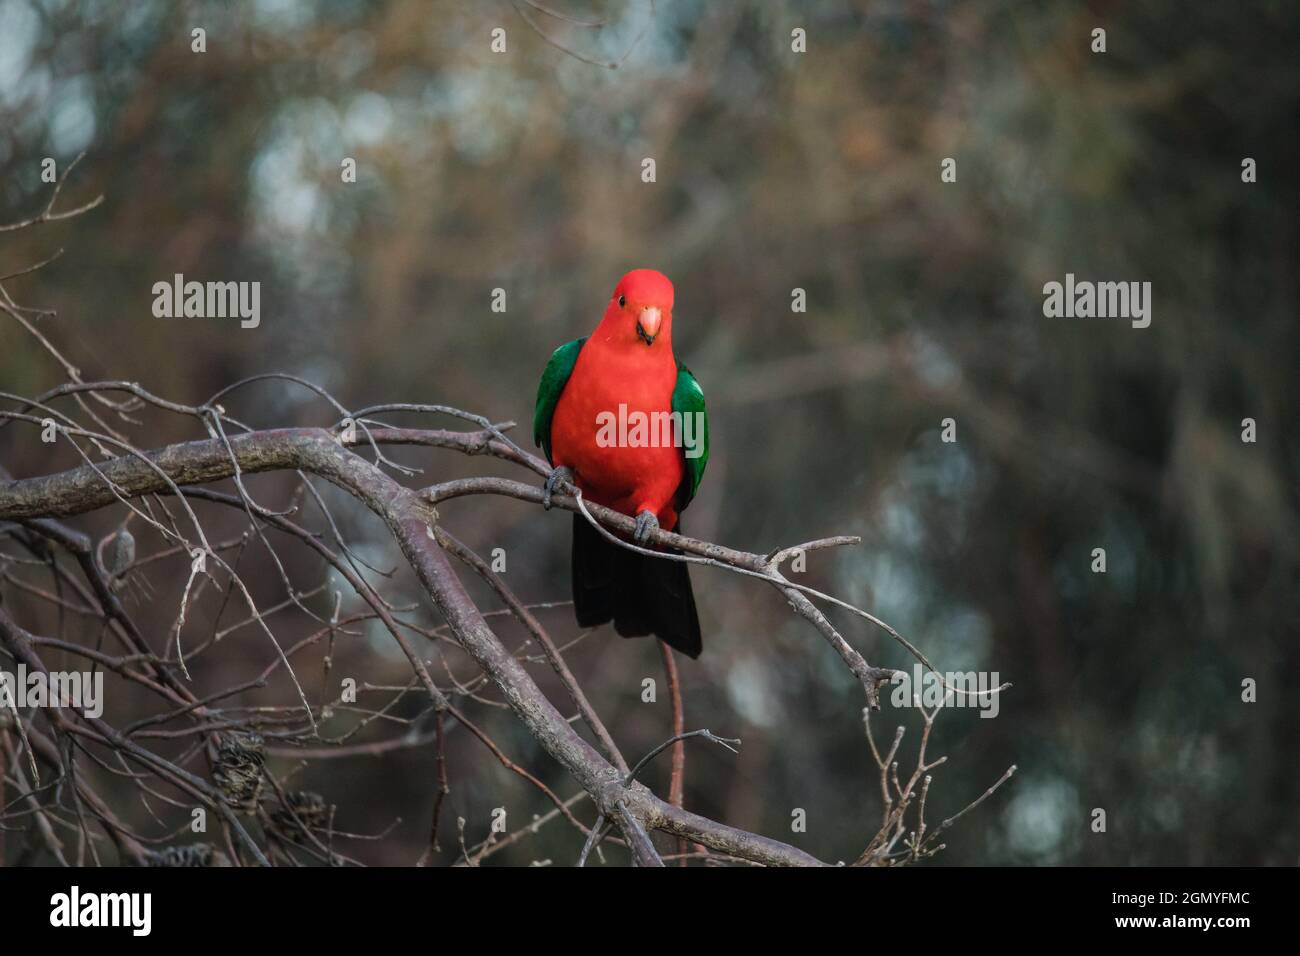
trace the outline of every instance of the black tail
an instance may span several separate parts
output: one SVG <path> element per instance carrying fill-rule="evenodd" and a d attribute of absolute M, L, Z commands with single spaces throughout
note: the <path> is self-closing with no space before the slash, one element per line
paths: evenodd
<path fill-rule="evenodd" d="M 616 631 L 624 637 L 656 635 L 672 647 L 692 658 L 697 658 L 702 651 L 702 639 L 687 564 L 638 554 L 608 541 L 581 516 L 574 514 L 572 561 L 573 596 L 578 624 L 582 627 L 592 627 L 613 620 Z"/>

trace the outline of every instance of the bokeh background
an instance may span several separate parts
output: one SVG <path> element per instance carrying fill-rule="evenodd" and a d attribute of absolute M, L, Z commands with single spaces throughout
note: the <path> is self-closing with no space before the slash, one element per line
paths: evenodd
<path fill-rule="evenodd" d="M 1300 10 L 1294 2 L 587 2 L 546 0 L 554 11 L 606 21 L 591 29 L 509 2 L 294 0 L 208 3 L 0 1 L 0 222 L 38 213 L 48 195 L 38 162 L 87 152 L 62 201 L 106 200 L 84 218 L 0 236 L 0 272 L 16 271 L 63 247 L 61 260 L 7 285 L 21 302 L 58 310 L 39 327 L 90 378 L 130 379 L 187 404 L 243 377 L 275 369 L 309 378 L 352 407 L 387 401 L 448 403 L 529 428 L 536 381 L 552 348 L 593 328 L 618 277 L 630 267 L 658 267 L 676 283 L 675 348 L 703 382 L 711 413 L 713 460 L 685 525 L 691 534 L 758 551 L 835 533 L 861 534 L 861 547 L 811 555 L 803 582 L 865 606 L 898 628 L 945 670 L 987 669 L 1012 682 L 995 720 L 953 709 L 936 724 L 932 821 L 961 808 L 1014 763 L 1018 775 L 950 834 L 940 864 L 1294 864 L 1300 861 L 1298 521 L 1296 139 Z M 879 792 L 861 721 L 862 692 L 827 645 L 769 589 L 721 571 L 694 571 L 706 654 L 682 664 L 687 724 L 744 739 L 740 754 L 689 744 L 686 806 L 834 859 L 853 859 L 879 824 Z M 412 863 L 423 849 L 432 801 L 433 757 L 429 747 L 314 764 L 293 777 L 336 804 L 340 828 L 381 836 L 347 847 L 367 863 Z M 528 602 L 566 599 L 569 519 L 507 499 L 444 505 L 445 524 L 479 550 L 506 549 L 509 581 Z M 600 631 L 579 641 L 568 657 L 623 750 L 634 759 L 669 735 L 667 701 L 641 703 L 641 679 L 663 675 L 655 646 Z M 452 730 L 442 862 L 454 860 L 458 815 L 470 843 L 485 837 L 493 807 L 506 806 L 513 830 L 550 805 L 461 730 Z M 1043 317 L 1042 285 L 1065 276 L 1153 283 L 1153 324 Z M 261 281 L 262 325 L 151 316 L 153 282 L 186 278 Z M 398 685 L 404 663 L 378 631 L 338 644 L 331 677 L 316 663 L 301 672 L 311 697 L 328 700 L 340 674 Z M 271 382 L 244 390 L 226 405 L 253 425 L 330 424 L 337 416 L 304 390 Z M 57 363 L 5 316 L 0 320 L 0 386 L 32 395 L 63 380 Z M 575 787 L 500 707 L 466 705 L 512 757 L 567 797 Z M 258 634 L 239 632 L 195 674 L 201 689 L 227 686 L 265 666 L 273 653 Z M 175 615 L 185 569 L 156 567 L 132 611 L 157 631 Z M 0 431 L 0 461 L 19 476 L 75 463 L 10 426 Z M 491 860 L 571 862 L 582 841 L 560 822 Z M 393 457 L 426 469 L 419 481 L 517 470 L 444 452 L 404 449 Z M 379 565 L 400 560 L 379 522 L 334 496 L 346 535 Z M 837 611 L 831 616 L 874 664 L 911 666 L 881 632 Z M 148 446 L 197 435 L 191 422 L 146 413 L 133 435 Z M 286 569 L 306 589 L 323 579 L 317 560 L 286 545 Z M 884 738 L 901 719 L 915 744 L 916 713 L 888 707 L 873 724 Z M 578 636 L 567 607 L 540 612 L 558 640 Z M 290 485 L 271 476 L 251 485 L 271 504 L 285 504 Z M 259 576 L 259 601 L 284 600 L 276 574 Z M 99 535 L 122 518 L 108 511 L 76 522 Z M 358 740 L 394 738 L 407 729 L 378 720 Z M 427 728 L 416 693 L 393 712 Z M 391 593 L 418 603 L 418 590 L 399 573 Z M 30 628 L 52 627 L 48 612 L 24 606 Z M 790 833 L 791 809 L 807 810 L 807 833 Z M 285 613 L 283 634 L 304 633 L 309 621 Z M 207 30 L 207 53 L 190 52 L 192 28 Z M 1090 52 L 1093 28 L 1107 29 L 1107 53 Z M 940 182 L 943 158 L 957 159 L 957 183 Z M 1095 547 L 1107 549 L 1107 573 L 1089 571 Z M 1242 158 L 1257 160 L 1258 182 L 1242 183 Z M 664 788 L 668 761 L 659 760 L 646 781 Z M 939 441 L 945 417 L 956 419 L 958 442 Z M 793 28 L 807 30 L 807 53 L 791 52 Z M 343 158 L 356 158 L 357 182 L 340 181 Z M 1258 681 L 1258 702 L 1241 702 L 1243 679 Z M 641 182 L 642 158 L 656 159 L 657 182 Z M 1257 421 L 1258 442 L 1240 440 L 1244 417 Z M 807 312 L 791 312 L 792 289 L 806 289 Z M 1106 834 L 1089 828 L 1096 807 L 1108 811 Z M 507 52 L 489 50 L 495 27 L 506 30 Z M 491 311 L 492 289 L 506 289 L 507 311 Z M 282 684 L 245 700 L 286 700 Z M 215 596 L 196 627 L 215 629 Z"/>

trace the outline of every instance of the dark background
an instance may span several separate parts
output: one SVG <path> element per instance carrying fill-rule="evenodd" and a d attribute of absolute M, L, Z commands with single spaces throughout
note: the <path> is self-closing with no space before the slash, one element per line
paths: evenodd
<path fill-rule="evenodd" d="M 88 151 L 62 202 L 107 196 L 87 217 L 0 236 L 0 274 L 66 249 L 54 266 L 6 284 L 22 302 L 58 310 L 39 327 L 90 379 L 123 378 L 187 404 L 252 373 L 286 370 L 327 388 L 348 407 L 388 401 L 448 403 L 529 428 L 536 381 L 552 348 L 593 328 L 618 277 L 630 267 L 658 267 L 676 283 L 674 347 L 702 381 L 711 411 L 712 462 L 685 525 L 691 534 L 759 552 L 836 532 L 862 535 L 860 548 L 811 555 L 803 582 L 869 608 L 916 642 L 942 670 L 988 669 L 1013 682 L 995 720 L 955 709 L 938 719 L 931 819 L 954 813 L 1015 762 L 1014 780 L 949 834 L 941 863 L 1299 863 L 1297 440 L 1296 3 L 552 2 L 554 9 L 609 20 L 588 30 L 524 9 L 551 38 L 592 59 L 627 59 L 612 71 L 548 45 L 511 4 L 419 2 L 88 3 L 0 0 L 0 222 L 29 216 L 46 202 L 38 162 Z M 879 792 L 860 717 L 862 692 L 827 645 L 767 587 L 717 570 L 694 571 L 706 653 L 682 664 L 687 724 L 744 739 L 740 755 L 688 743 L 687 807 L 834 859 L 854 859 L 879 823 Z M 368 863 L 411 863 L 422 852 L 432 800 L 432 754 L 425 748 L 377 758 L 319 761 L 293 778 L 336 803 L 339 827 L 383 837 L 347 845 Z M 449 502 L 442 520 L 478 549 L 506 548 L 509 581 L 528 602 L 567 599 L 569 518 L 507 500 Z M 656 647 L 600 631 L 577 644 L 569 660 L 630 759 L 668 736 L 667 703 L 640 703 L 641 679 L 663 677 Z M 516 828 L 549 805 L 463 732 L 453 730 L 442 861 L 454 860 L 456 815 L 476 843 L 501 805 Z M 180 272 L 190 279 L 261 281 L 262 323 L 152 317 L 152 285 Z M 1153 323 L 1043 317 L 1042 285 L 1065 277 L 1153 283 Z M 407 679 L 397 650 L 380 632 L 340 644 L 329 679 L 318 665 L 301 671 L 312 699 L 330 699 L 340 674 L 392 685 Z M 226 403 L 234 415 L 259 426 L 333 423 L 332 410 L 300 388 L 264 383 Z M 0 315 L 0 390 L 32 395 L 63 380 L 58 363 Z M 565 797 L 577 790 L 501 708 L 466 703 L 506 750 Z M 264 637 L 244 631 L 194 675 L 209 690 L 244 680 L 272 658 Z M 174 618 L 185 576 L 180 567 L 153 569 L 132 611 L 158 631 Z M 13 425 L 0 431 L 0 462 L 20 476 L 75 464 Z M 554 823 L 492 862 L 571 861 L 581 839 Z M 426 469 L 421 480 L 518 470 L 445 452 L 398 450 L 393 457 Z M 336 497 L 349 539 L 381 566 L 401 560 L 382 525 Z M 834 621 L 873 664 L 911 666 L 881 632 L 837 611 Z M 192 422 L 146 413 L 133 437 L 146 447 L 198 435 Z M 321 566 L 303 549 L 285 546 L 289 574 L 306 589 L 322 580 Z M 269 504 L 286 503 L 290 485 L 274 476 L 250 484 Z M 578 633 L 564 607 L 540 612 L 559 641 Z M 916 715 L 887 708 L 875 725 L 882 738 L 901 717 L 915 743 Z M 99 534 L 120 522 L 120 510 L 76 522 Z M 274 573 L 259 577 L 262 603 L 284 599 Z M 219 603 L 211 594 L 194 627 L 212 630 Z M 53 628 L 52 615 L 23 607 L 25 626 Z M 358 160 L 358 182 L 339 182 L 342 157 Z M 506 29 L 508 53 L 489 52 L 492 28 Z M 807 29 L 808 53 L 790 52 L 792 28 Z M 957 158 L 958 182 L 940 182 L 942 158 Z M 1106 28 L 1108 53 L 1089 52 L 1093 28 Z M 1094 547 L 1107 549 L 1107 574 L 1090 573 Z M 808 811 L 807 833 L 789 832 L 794 807 Z M 207 29 L 207 53 L 190 52 L 193 27 Z M 1258 161 L 1258 183 L 1241 182 L 1242 158 Z M 792 288 L 807 290 L 807 313 L 791 313 Z M 1258 442 L 1241 442 L 1242 418 L 1257 420 Z M 415 602 L 417 590 L 399 574 L 393 594 Z M 938 440 L 945 417 L 957 420 L 957 443 Z M 279 619 L 286 637 L 308 627 L 290 613 Z M 1241 702 L 1242 679 L 1258 681 L 1258 702 Z M 1106 834 L 1088 828 L 1095 807 L 1108 811 Z M 639 178 L 645 156 L 657 159 L 657 183 Z M 248 699 L 285 703 L 285 684 Z M 403 733 L 379 720 L 362 740 Z M 507 290 L 508 311 L 490 311 L 495 287 Z M 414 693 L 396 711 L 414 719 L 422 706 Z M 133 714 L 131 701 L 110 700 L 110 717 Z M 666 759 L 645 778 L 663 792 Z"/>

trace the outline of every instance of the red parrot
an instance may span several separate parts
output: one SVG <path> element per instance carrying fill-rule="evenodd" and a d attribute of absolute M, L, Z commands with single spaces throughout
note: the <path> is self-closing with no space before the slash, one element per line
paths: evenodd
<path fill-rule="evenodd" d="M 702 390 L 693 375 L 675 359 L 672 348 L 673 286 L 666 276 L 652 269 L 638 269 L 624 275 L 614 290 L 601 321 L 592 334 L 556 348 L 541 378 L 534 417 L 534 438 L 555 470 L 546 481 L 543 503 L 547 509 L 557 481 L 573 482 L 585 497 L 636 519 L 635 543 L 642 544 L 654 528 L 680 531 L 679 516 L 698 490 L 708 458 L 707 418 Z M 655 635 L 686 655 L 697 658 L 703 646 L 687 563 L 638 554 L 608 541 L 579 514 L 573 521 L 572 586 L 578 625 L 589 628 L 613 620 L 616 631 L 624 637 Z"/>

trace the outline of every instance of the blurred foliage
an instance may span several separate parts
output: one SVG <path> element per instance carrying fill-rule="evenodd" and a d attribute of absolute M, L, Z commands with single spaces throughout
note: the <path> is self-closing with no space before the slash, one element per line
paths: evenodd
<path fill-rule="evenodd" d="M 596 30 L 529 13 L 552 40 L 594 59 L 626 59 L 616 71 L 589 64 L 543 40 L 509 3 L 334 0 L 206 3 L 0 1 L 0 221 L 40 211 L 39 159 L 88 153 L 64 201 L 106 193 L 105 205 L 82 219 L 0 237 L 0 269 L 9 273 L 65 248 L 57 264 L 9 284 L 24 303 L 58 310 L 39 326 L 92 378 L 134 379 L 177 401 L 196 402 L 239 378 L 277 369 L 310 378 L 352 407 L 383 401 L 446 402 L 504 420 L 529 421 L 536 380 L 551 348 L 592 328 L 618 275 L 638 265 L 663 269 L 677 285 L 675 348 L 703 382 L 712 414 L 713 463 L 685 525 L 692 534 L 760 551 L 830 533 L 861 533 L 862 547 L 812 555 L 804 582 L 863 603 L 914 640 L 943 669 L 986 668 L 1015 683 L 992 721 L 958 709 L 939 718 L 931 817 L 953 813 L 1016 762 L 1017 777 L 951 833 L 942 863 L 1300 863 L 1297 833 L 1300 647 L 1295 170 L 1300 10 L 1294 2 L 673 2 L 547 3 L 609 22 Z M 694 574 L 707 643 L 702 660 L 682 663 L 688 725 L 744 739 L 740 756 L 690 744 L 687 807 L 848 860 L 876 828 L 879 798 L 860 720 L 861 693 L 821 638 L 754 582 L 708 570 Z M 432 802 L 432 753 L 329 762 L 302 781 L 338 807 L 338 827 L 385 836 L 354 851 L 371 862 L 410 863 L 421 853 Z M 530 602 L 567 598 L 568 519 L 505 500 L 446 505 L 443 519 L 476 548 L 506 547 L 512 585 Z M 667 703 L 641 704 L 640 680 L 662 674 L 653 644 L 597 633 L 572 650 L 573 666 L 630 758 L 668 736 Z M 453 859 L 455 815 L 481 840 L 498 805 L 517 827 L 549 805 L 466 734 L 454 732 L 443 859 Z M 153 318 L 151 286 L 173 276 L 262 282 L 262 325 Z M 1153 325 L 1042 316 L 1042 285 L 1065 276 L 1153 283 Z M 267 383 L 244 392 L 231 409 L 252 424 L 331 423 L 331 410 L 301 389 Z M 0 323 L 2 390 L 32 395 L 60 380 L 60 368 L 11 322 Z M 509 753 L 566 796 L 575 789 L 504 712 L 475 710 Z M 400 682 L 403 667 L 381 636 L 338 653 L 335 669 Z M 9 428 L 0 433 L 0 460 L 20 476 L 73 463 Z M 492 861 L 575 858 L 579 838 L 556 823 Z M 881 633 L 841 614 L 834 619 L 874 664 L 911 665 Z M 480 460 L 407 450 L 427 478 L 511 470 Z M 384 528 L 352 509 L 345 531 L 384 564 L 396 559 Z M 153 578 L 154 628 L 170 620 L 183 576 Z M 264 667 L 272 651 L 251 636 L 229 667 Z M 191 435 L 172 419 L 149 419 L 153 445 Z M 557 638 L 575 633 L 565 608 L 545 612 Z M 295 554 L 294 580 L 320 579 L 311 556 Z M 793 807 L 808 810 L 808 833 L 789 833 Z M 1108 810 L 1108 833 L 1089 831 L 1092 807 Z M 1088 51 L 1095 26 L 1108 30 L 1108 53 Z M 958 182 L 939 181 L 942 158 L 957 158 Z M 939 442 L 943 417 L 957 420 L 958 443 Z M 807 29 L 808 53 L 790 52 L 792 28 Z M 1244 416 L 1258 420 L 1258 443 L 1239 440 Z M 80 523 L 103 534 L 120 519 L 106 514 Z M 1107 574 L 1089 572 L 1094 547 L 1108 551 Z M 1259 182 L 1240 181 L 1244 156 L 1258 160 Z M 344 156 L 358 160 L 357 183 L 340 182 Z M 807 289 L 808 312 L 791 313 L 792 288 Z M 207 53 L 190 52 L 193 27 L 207 29 Z M 1259 681 L 1258 703 L 1240 702 L 1246 677 Z M 507 289 L 507 313 L 489 310 L 494 287 Z M 640 182 L 645 156 L 657 160 L 657 183 Z M 496 26 L 507 30 L 506 54 L 488 49 Z M 666 759 L 646 779 L 664 787 Z"/>

